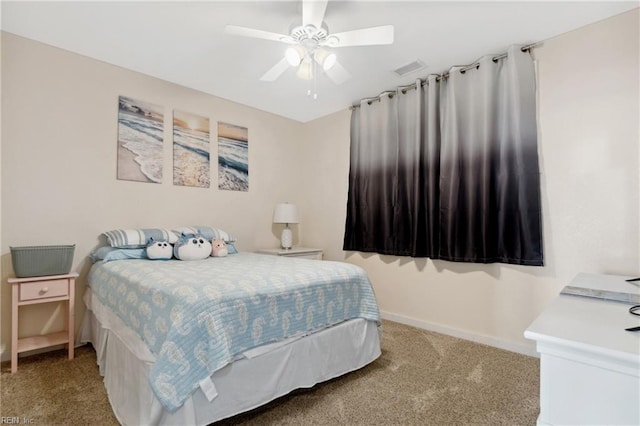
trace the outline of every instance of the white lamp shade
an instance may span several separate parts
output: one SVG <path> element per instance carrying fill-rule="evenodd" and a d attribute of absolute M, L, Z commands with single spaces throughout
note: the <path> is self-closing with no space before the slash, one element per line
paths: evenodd
<path fill-rule="evenodd" d="M 303 57 L 303 52 L 301 52 L 300 46 L 294 46 L 296 47 L 291 47 L 287 48 L 285 52 L 285 56 L 288 62 L 291 66 L 298 66 L 300 63 Z"/>
<path fill-rule="evenodd" d="M 293 204 L 285 203 L 280 203 L 275 206 L 273 217 L 273 223 L 284 223 L 286 224 L 299 223 L 299 212 L 297 206 Z"/>
<path fill-rule="evenodd" d="M 325 59 L 323 62 L 323 68 L 326 72 L 327 71 L 333 67 L 336 63 L 337 62 L 337 58 L 335 54 L 334 53 L 330 53 Z"/>
<path fill-rule="evenodd" d="M 309 80 L 313 78 L 313 68 L 312 63 L 310 60 L 304 59 L 301 63 L 297 70 L 296 75 L 301 79 L 305 80 Z"/>
<path fill-rule="evenodd" d="M 315 52 L 314 57 L 315 59 L 323 68 L 326 71 L 330 69 L 336 64 L 337 58 L 335 54 L 319 47 Z"/>

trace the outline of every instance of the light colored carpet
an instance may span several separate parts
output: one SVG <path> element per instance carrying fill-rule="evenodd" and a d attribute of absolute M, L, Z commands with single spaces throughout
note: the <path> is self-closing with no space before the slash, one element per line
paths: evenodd
<path fill-rule="evenodd" d="M 96 355 L 92 346 L 84 346 L 75 349 L 75 359 L 71 361 L 67 360 L 67 350 L 58 350 L 19 359 L 18 370 L 14 375 L 10 371 L 10 362 L 3 362 L 1 366 L 0 381 L 0 417 L 20 417 L 19 425 L 30 422 L 33 426 L 48 425 L 117 425 L 118 423 L 111 410 L 103 383 L 96 364 Z"/>
<path fill-rule="evenodd" d="M 538 414 L 539 374 L 539 359 L 525 356 L 384 320 L 383 329 L 382 357 L 365 368 L 307 390 L 300 390 L 251 412 L 223 421 L 219 425 L 494 425 L 534 425 Z M 9 363 L 2 363 L 0 415 L 33 418 L 36 425 L 83 424 L 105 425 L 118 424 L 111 411 L 95 361 L 93 349 L 89 346 L 77 349 L 77 358 L 72 362 L 67 361 L 65 350 L 20 359 L 18 374 L 11 375 Z"/>

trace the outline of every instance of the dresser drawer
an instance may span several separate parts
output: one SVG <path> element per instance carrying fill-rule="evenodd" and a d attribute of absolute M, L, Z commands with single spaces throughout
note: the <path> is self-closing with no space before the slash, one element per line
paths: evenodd
<path fill-rule="evenodd" d="M 20 286 L 19 301 L 25 301 L 39 299 L 43 299 L 68 296 L 69 292 L 68 282 L 67 278 L 62 280 L 53 280 L 21 283 Z"/>

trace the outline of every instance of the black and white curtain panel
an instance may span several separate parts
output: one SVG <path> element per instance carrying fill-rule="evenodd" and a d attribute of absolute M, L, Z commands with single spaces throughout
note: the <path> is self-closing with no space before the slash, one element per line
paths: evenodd
<path fill-rule="evenodd" d="M 497 262 L 527 265 L 543 265 L 542 230 L 536 120 L 536 98 L 534 64 L 528 53 L 513 45 L 504 58 L 496 60 L 491 55 L 480 59 L 473 69 L 452 68 L 447 79 L 429 75 L 426 84 L 416 84 L 416 88 L 402 89 L 373 101 L 364 100 L 351 113 L 351 156 L 347 213 L 344 242 L 345 250 L 468 262 L 487 263 Z"/>

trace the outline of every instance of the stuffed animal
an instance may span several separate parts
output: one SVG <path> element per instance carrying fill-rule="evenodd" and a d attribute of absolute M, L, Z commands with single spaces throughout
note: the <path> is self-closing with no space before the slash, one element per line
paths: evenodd
<path fill-rule="evenodd" d="M 154 260 L 168 260 L 172 258 L 173 254 L 173 249 L 171 244 L 166 240 L 162 239 L 156 240 L 152 237 L 150 237 L 146 247 L 146 253 L 148 258 Z"/>
<path fill-rule="evenodd" d="M 212 251 L 211 243 L 199 234 L 185 234 L 183 233 L 174 246 L 174 256 L 181 260 L 200 260 L 209 257 Z"/>
<path fill-rule="evenodd" d="M 216 257 L 224 257 L 228 255 L 228 250 L 225 242 L 221 239 L 216 239 L 212 241 L 212 251 L 211 256 Z"/>

